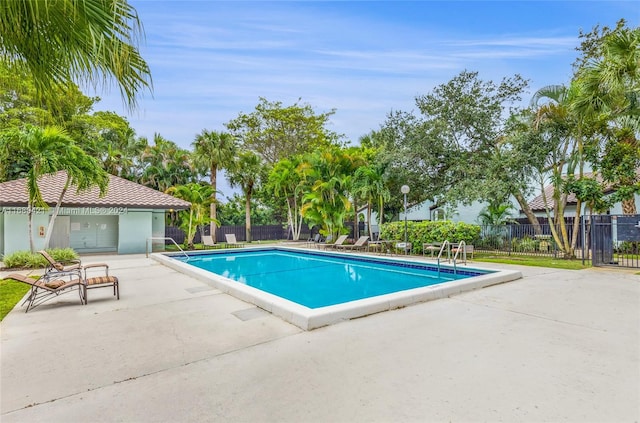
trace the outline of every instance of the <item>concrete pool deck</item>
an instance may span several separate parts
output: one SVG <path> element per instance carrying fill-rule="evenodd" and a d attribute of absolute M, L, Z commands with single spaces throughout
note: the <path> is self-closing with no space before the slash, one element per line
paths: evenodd
<path fill-rule="evenodd" d="M 523 279 L 308 331 L 304 331 L 254 306 L 223 293 L 202 282 L 139 255 L 84 257 L 83 262 L 107 261 L 121 282 L 121 300 L 115 300 L 108 288 L 90 291 L 89 305 L 81 306 L 75 294 L 67 294 L 26 314 L 18 305 L 0 324 L 0 414 L 1 422 L 191 422 L 214 421 L 288 422 L 521 421 L 619 422 L 640 420 L 640 277 L 629 270 L 590 269 L 578 271 L 473 263 L 473 267 L 502 268 L 522 271 Z"/>
<path fill-rule="evenodd" d="M 417 303 L 446 298 L 459 293 L 515 280 L 522 277 L 522 272 L 503 270 L 483 274 L 479 272 L 472 277 L 388 293 L 312 309 L 297 303 L 224 277 L 187 262 L 180 261 L 182 254 L 152 254 L 152 258 L 173 269 L 198 279 L 223 292 L 257 306 L 305 330 L 311 330 L 348 320 L 412 305 Z M 330 260 L 339 260 L 357 258 L 369 261 L 370 265 L 401 263 L 407 263 L 407 256 L 393 257 L 382 257 L 371 254 L 366 255 L 335 251 L 307 251 L 315 258 L 324 257 Z M 223 251 L 197 252 L 194 257 L 201 255 L 233 255 L 247 253 L 253 256 L 254 252 L 271 251 L 276 250 L 281 253 L 306 253 L 301 249 L 282 246 L 253 247 Z M 477 270 L 471 267 L 458 264 L 457 268 L 444 263 L 441 267 L 444 275 L 449 276 L 456 270 L 462 273 Z M 426 266 L 433 270 L 439 268 L 430 263 L 409 257 L 410 266 Z M 292 278 L 291 273 L 287 271 L 285 278 Z"/>

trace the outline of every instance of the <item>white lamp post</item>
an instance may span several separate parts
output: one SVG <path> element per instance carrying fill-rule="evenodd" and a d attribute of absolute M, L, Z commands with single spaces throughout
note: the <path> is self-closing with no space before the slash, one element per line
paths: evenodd
<path fill-rule="evenodd" d="M 410 187 L 407 185 L 403 185 L 401 188 L 401 192 L 403 193 L 404 197 L 404 219 L 405 223 L 404 236 L 404 242 L 405 256 L 407 253 L 407 244 L 408 240 L 407 236 L 407 195 L 410 191 Z"/>

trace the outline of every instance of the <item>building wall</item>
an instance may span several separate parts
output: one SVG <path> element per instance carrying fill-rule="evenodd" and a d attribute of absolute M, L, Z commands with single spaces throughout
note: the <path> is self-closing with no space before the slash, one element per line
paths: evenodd
<path fill-rule="evenodd" d="M 16 208 L 8 208 L 4 210 L 3 249 L 3 255 L 11 254 L 17 251 L 26 250 L 30 250 L 30 241 L 28 231 L 28 217 L 26 213 L 26 208 L 22 209 Z M 36 213 L 33 217 L 33 224 L 34 246 L 37 251 L 44 248 L 45 232 L 41 232 L 40 229 L 46 230 L 49 218 L 49 213 Z"/>
<path fill-rule="evenodd" d="M 70 216 L 71 222 L 69 233 L 69 243 L 70 247 L 81 253 L 96 252 L 116 252 L 120 254 L 137 253 L 145 253 L 147 238 L 154 236 L 163 237 L 165 224 L 164 217 L 165 210 L 154 210 L 107 208 L 66 208 L 62 207 L 60 216 Z M 12 207 L 5 207 L 0 214 L 0 257 L 21 250 L 29 250 L 28 219 L 26 208 Z M 54 209 L 51 209 L 34 214 L 33 227 L 35 250 L 43 249 L 50 216 Z M 160 240 L 154 250 L 164 250 L 164 243 Z"/>
<path fill-rule="evenodd" d="M 118 254 L 145 253 L 147 239 L 153 236 L 153 211 L 129 210 L 128 213 L 120 215 L 119 222 Z"/>
<path fill-rule="evenodd" d="M 165 210 L 158 210 L 152 212 L 152 237 L 165 237 Z M 153 240 L 153 251 L 165 251 L 165 242 L 162 240 Z"/>
<path fill-rule="evenodd" d="M 430 208 L 434 203 L 430 201 L 424 201 L 424 202 L 408 207 L 407 208 L 406 219 L 410 221 L 416 221 L 431 220 L 430 212 Z M 404 222 L 405 216 L 404 211 L 399 212 L 399 220 Z"/>
<path fill-rule="evenodd" d="M 430 201 L 426 201 L 407 209 L 407 220 L 411 221 L 434 220 L 443 220 L 444 211 L 447 207 L 441 207 L 430 210 L 434 203 Z M 455 222 L 462 222 L 474 224 L 478 224 L 478 217 L 481 212 L 489 203 L 475 201 L 469 205 L 459 205 L 455 207 L 453 216 L 448 216 L 448 220 Z M 513 201 L 514 207 L 511 213 L 513 217 L 518 217 L 518 213 L 519 207 L 514 198 Z M 404 214 L 402 211 L 399 215 L 399 221 L 404 221 Z"/>
<path fill-rule="evenodd" d="M 117 215 L 71 215 L 69 238 L 69 246 L 80 253 L 99 252 L 116 252 L 118 245 L 118 234 L 119 236 L 118 223 L 119 219 Z"/>
<path fill-rule="evenodd" d="M 452 222 L 478 223 L 478 216 L 482 211 L 489 203 L 482 203 L 475 200 L 473 203 L 467 206 L 459 206 L 456 211 L 458 211 L 451 218 Z M 515 208 L 513 212 L 514 218 L 517 213 Z"/>
<path fill-rule="evenodd" d="M 5 217 L 4 213 L 2 209 L 0 209 L 0 259 L 4 254 L 4 217 Z"/>

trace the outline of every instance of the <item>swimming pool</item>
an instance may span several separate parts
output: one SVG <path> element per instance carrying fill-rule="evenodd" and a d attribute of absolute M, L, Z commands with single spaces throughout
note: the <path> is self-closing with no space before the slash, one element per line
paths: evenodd
<path fill-rule="evenodd" d="M 304 329 L 308 330 L 336 322 L 452 295 L 466 290 L 479 288 L 520 278 L 520 272 L 500 271 L 462 267 L 441 266 L 440 271 L 434 264 L 396 258 L 386 258 L 348 253 L 301 250 L 296 248 L 273 247 L 269 248 L 249 248 L 208 252 L 190 253 L 189 260 L 177 255 L 154 254 L 153 257 L 166 265 L 198 278 L 221 290 L 258 306 Z"/>
<path fill-rule="evenodd" d="M 336 255 L 321 254 L 310 252 L 271 250 L 248 250 L 250 251 L 215 253 L 195 256 L 188 260 L 188 264 L 289 300 L 312 309 L 334 305 L 404 290 L 442 283 L 484 274 L 491 272 L 477 272 L 461 271 L 454 274 L 448 269 L 444 272 L 439 272 L 433 266 L 384 261 L 379 259 Z"/>

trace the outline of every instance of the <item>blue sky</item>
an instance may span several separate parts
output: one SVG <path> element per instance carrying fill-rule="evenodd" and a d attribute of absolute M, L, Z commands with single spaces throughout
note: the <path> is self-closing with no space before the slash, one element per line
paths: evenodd
<path fill-rule="evenodd" d="M 224 124 L 239 114 L 253 111 L 260 97 L 290 105 L 300 99 L 319 113 L 335 109 L 330 128 L 353 142 L 373 129 L 378 129 L 390 110 L 414 110 L 414 97 L 430 92 L 436 86 L 447 82 L 463 70 L 479 71 L 481 79 L 496 81 L 518 73 L 531 81 L 531 92 L 548 84 L 569 82 L 580 28 L 588 33 L 596 24 L 612 26 L 621 18 L 625 18 L 630 26 L 639 26 L 640 8 L 635 2 L 591 1 L 503 1 L 443 2 L 433 1 L 387 2 L 344 1 L 340 2 L 150 1 L 131 0 L 145 28 L 146 38 L 141 47 L 143 56 L 151 66 L 155 92 L 141 98 L 139 110 L 128 116 L 115 88 L 109 93 L 97 93 L 103 99 L 96 109 L 114 111 L 127 117 L 139 136 L 151 137 L 157 132 L 187 149 L 201 129 L 224 130 Z"/>

